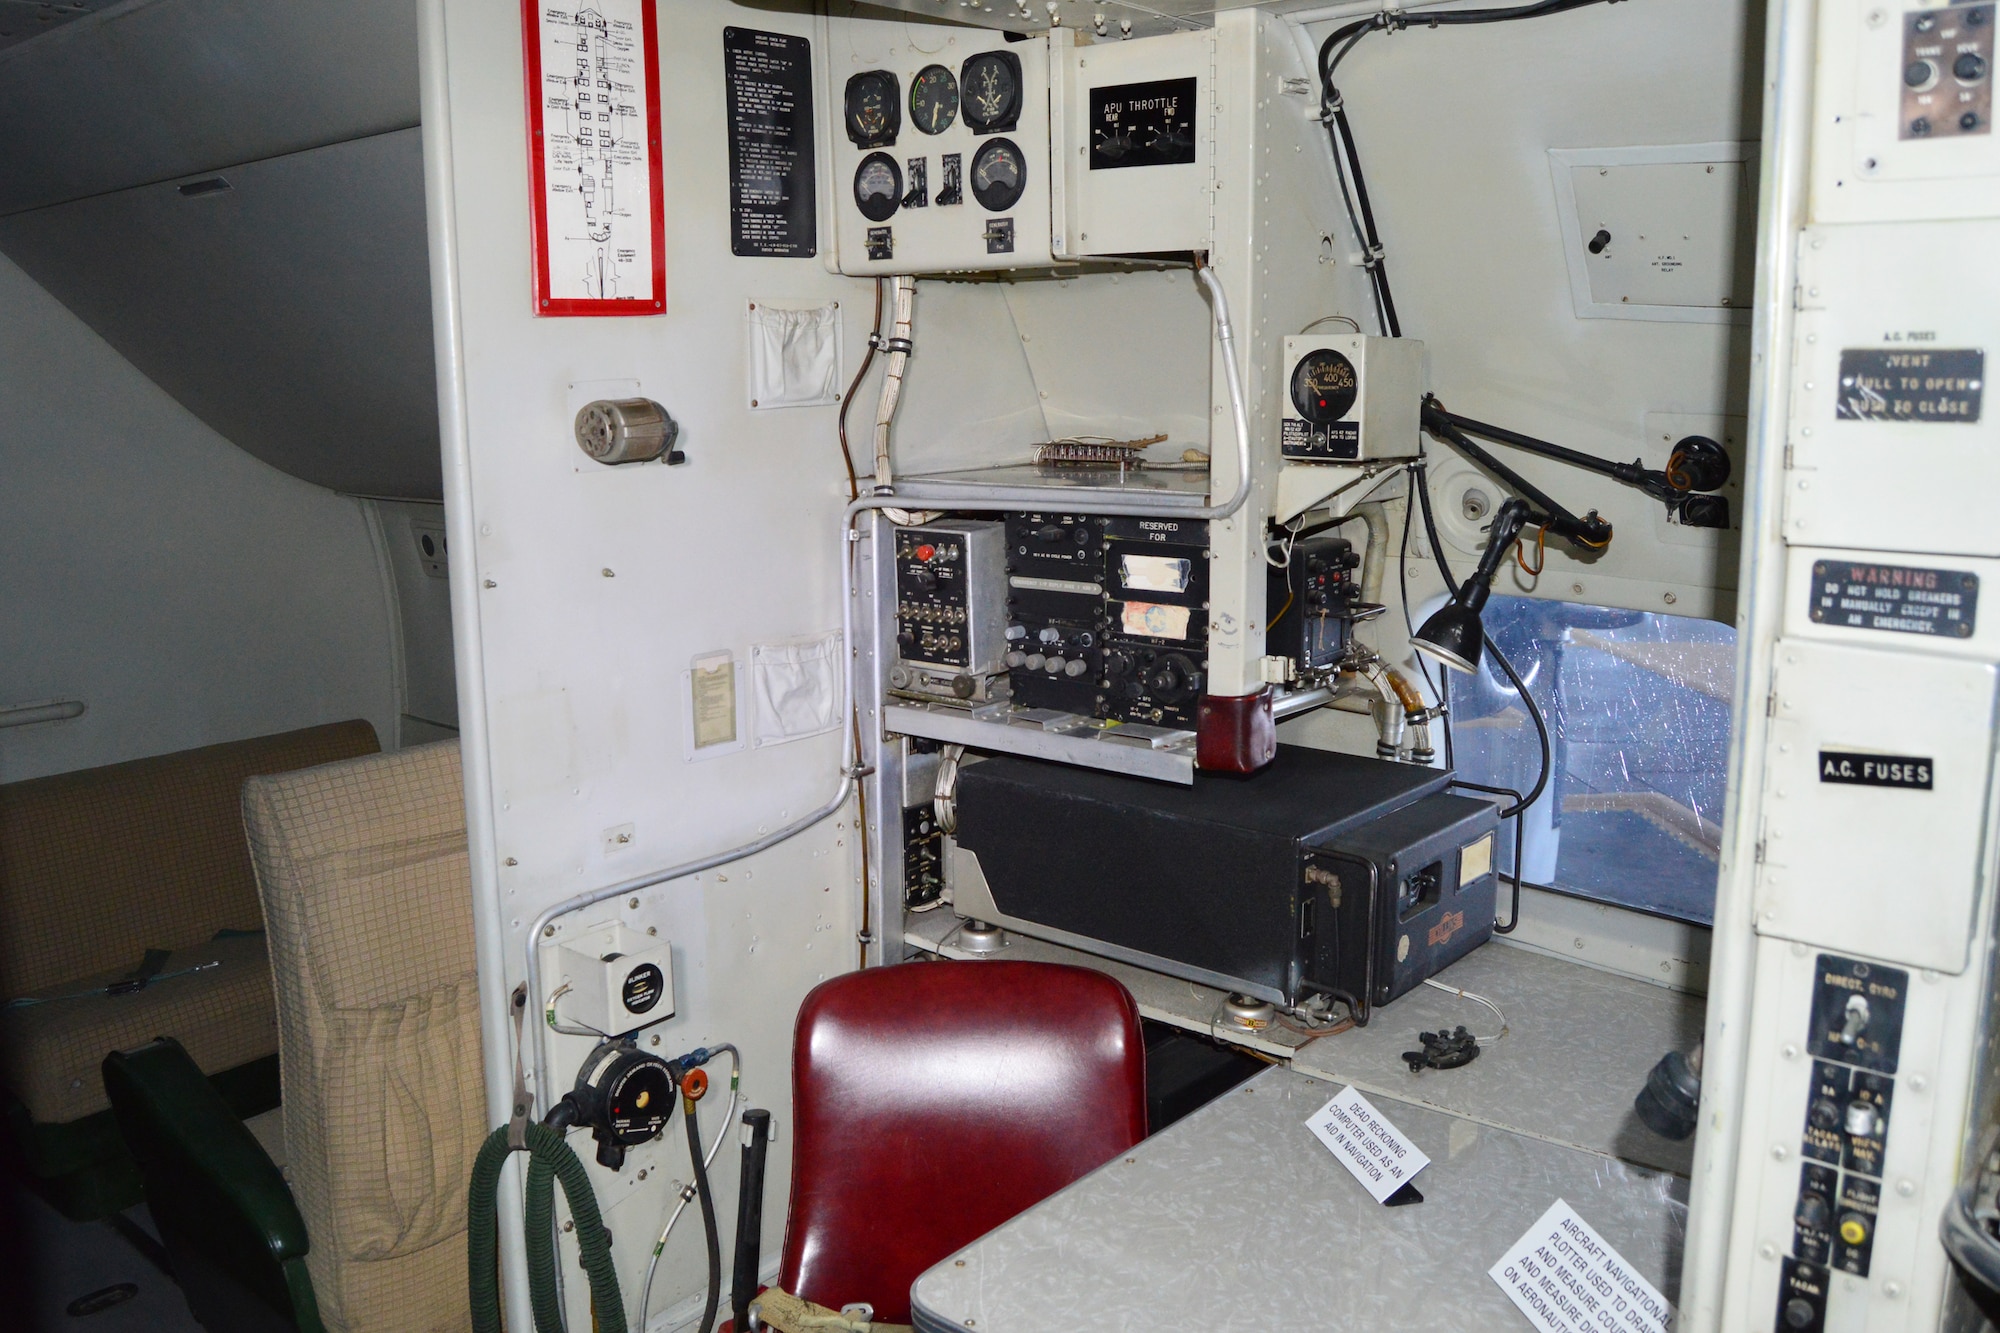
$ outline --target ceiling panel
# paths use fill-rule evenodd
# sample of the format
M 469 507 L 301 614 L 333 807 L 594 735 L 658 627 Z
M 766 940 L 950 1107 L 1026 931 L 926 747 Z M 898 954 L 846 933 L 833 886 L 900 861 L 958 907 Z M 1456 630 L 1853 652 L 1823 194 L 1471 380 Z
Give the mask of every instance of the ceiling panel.
M 441 492 L 420 130 L 409 129 L 227 168 L 212 175 L 127 190 L 0 219 L 0 248 L 137 367 L 218 432 L 253 455 L 295 476 L 349 493 L 436 500 Z M 76 429 L 88 430 L 88 403 L 79 403 Z
M 23 31 L 0 46 L 0 215 L 412 126 L 419 122 L 416 0 L 139 0 L 106 8 L 101 0 L 67 0 L 50 4 L 0 0 L 0 31 Z

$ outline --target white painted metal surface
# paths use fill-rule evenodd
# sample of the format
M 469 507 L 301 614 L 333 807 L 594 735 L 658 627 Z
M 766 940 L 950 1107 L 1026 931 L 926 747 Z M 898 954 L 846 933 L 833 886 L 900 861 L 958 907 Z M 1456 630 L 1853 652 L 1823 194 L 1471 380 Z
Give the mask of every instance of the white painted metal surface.
M 1946 250 L 1979 233 L 1996 205 L 1979 144 L 1901 140 L 1882 108 L 1904 79 L 1898 43 L 1856 37 L 1860 27 L 1896 34 L 1914 6 L 1780 4 L 1773 13 L 1760 269 L 1736 736 L 1712 971 L 1703 1107 L 1685 1271 L 1690 1327 L 1767 1328 L 1796 1294 L 1780 1278 L 1807 1243 L 1795 1233 L 1808 1102 L 1814 1101 L 1811 996 L 1840 953 L 1907 986 L 1869 1260 L 1826 1275 L 1824 1308 L 1811 1325 L 1836 1332 L 1938 1328 L 1952 1284 L 1936 1225 L 1963 1162 L 1992 951 L 1991 630 L 1928 636 L 1896 622 L 1861 629 L 1814 616 L 1820 561 L 1985 573 L 1985 521 L 1932 484 L 1982 475 L 1966 445 L 1991 435 L 1990 413 L 1970 412 L 1980 424 L 1905 420 L 1896 411 L 1839 413 L 1842 349 L 1895 358 L 1904 347 L 1984 347 L 1987 265 L 1951 266 Z M 1932 748 L 1949 785 L 1862 785 L 1827 779 L 1826 755 L 1853 735 L 1862 754 Z M 1910 708 L 1867 685 L 1882 670 L 1929 704 Z M 1850 1157 L 1840 1188 L 1871 1175 Z M 1860 141 L 1886 133 L 1895 144 L 1871 150 Z
M 260 464 L 189 414 L 10 262 L 0 264 L 0 568 L 0 673 L 9 703 L 65 698 L 86 700 L 90 711 L 70 722 L 0 732 L 0 781 L 18 780 L 354 717 L 368 718 L 385 746 L 395 745 L 398 713 L 393 625 L 362 505 Z

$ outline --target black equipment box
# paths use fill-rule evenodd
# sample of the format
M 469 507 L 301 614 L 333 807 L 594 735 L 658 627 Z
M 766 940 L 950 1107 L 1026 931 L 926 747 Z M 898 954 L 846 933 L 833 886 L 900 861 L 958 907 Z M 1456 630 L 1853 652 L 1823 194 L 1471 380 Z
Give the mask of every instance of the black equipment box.
M 1449 771 L 1280 744 L 1274 762 L 1250 776 L 1198 772 L 1191 788 L 1014 757 L 996 757 L 963 766 L 958 778 L 954 905 L 957 913 L 1089 952 L 1291 1006 L 1315 991 L 1347 1002 L 1358 1022 L 1489 939 L 1495 921 L 1497 806 L 1445 793 Z

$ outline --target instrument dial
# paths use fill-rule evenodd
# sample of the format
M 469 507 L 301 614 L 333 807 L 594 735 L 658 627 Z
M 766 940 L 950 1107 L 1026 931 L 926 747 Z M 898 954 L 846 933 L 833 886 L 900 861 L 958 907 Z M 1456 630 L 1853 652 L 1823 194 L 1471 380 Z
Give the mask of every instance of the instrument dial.
M 919 72 L 912 82 L 909 100 L 910 117 L 913 125 L 925 135 L 941 134 L 955 123 L 959 108 L 959 86 L 956 76 L 943 65 L 931 65 Z
M 988 211 L 1001 212 L 1013 207 L 1023 194 L 1027 179 L 1025 163 L 1020 149 L 1012 140 L 1001 138 L 986 143 L 975 157 L 972 167 L 972 189 L 980 204 Z
M 874 70 L 856 74 L 848 80 L 845 91 L 844 112 L 846 132 L 856 147 L 865 149 L 894 145 L 901 126 L 901 103 L 898 80 L 892 71 Z
M 902 173 L 896 161 L 890 154 L 875 152 L 865 157 L 859 165 L 853 184 L 854 199 L 859 210 L 869 221 L 884 222 L 897 211 L 903 192 Z
M 1342 419 L 1353 406 L 1358 393 L 1358 379 L 1352 362 L 1340 352 L 1330 349 L 1321 349 L 1309 353 L 1298 361 L 1291 376 L 1290 391 L 1294 407 L 1305 420 L 1316 426 L 1327 426 Z
M 1019 57 L 1014 52 L 992 51 L 974 55 L 964 62 L 961 71 L 961 108 L 966 123 L 977 136 L 1015 129 L 1022 108 L 1022 75 Z

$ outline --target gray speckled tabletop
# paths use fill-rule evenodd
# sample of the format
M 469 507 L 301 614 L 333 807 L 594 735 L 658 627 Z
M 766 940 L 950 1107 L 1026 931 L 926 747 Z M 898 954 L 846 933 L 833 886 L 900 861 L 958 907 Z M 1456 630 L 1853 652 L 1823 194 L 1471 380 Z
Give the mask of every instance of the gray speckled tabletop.
M 1323 1079 L 1272 1068 L 952 1256 L 921 1276 L 911 1291 L 917 1327 L 932 1333 L 1045 1333 L 1049 1330 L 1355 1330 L 1442 1333 L 1530 1327 L 1485 1272 L 1560 1196 L 1671 1300 L 1677 1293 L 1685 1207 L 1684 1181 L 1588 1152 L 1408 1104 L 1377 1105 L 1433 1162 L 1414 1181 L 1426 1201 L 1397 1209 L 1378 1206 L 1304 1124 L 1338 1089 Z
M 1117 977 L 1132 991 L 1143 1015 L 1289 1061 L 1296 1072 L 1342 1084 L 1353 1082 L 1367 1095 L 1439 1109 L 1480 1122 L 1684 1175 L 1691 1172 L 1692 1140 L 1674 1143 L 1647 1130 L 1630 1108 L 1654 1063 L 1669 1050 L 1689 1050 L 1701 1037 L 1704 1007 L 1700 998 L 1495 940 L 1446 969 L 1437 980 L 1494 1000 L 1506 1014 L 1510 1030 L 1502 1040 L 1483 1042 L 1483 1055 L 1462 1069 L 1412 1074 L 1399 1056 L 1417 1046 L 1419 1032 L 1464 1025 L 1477 1034 L 1495 1033 L 1500 1022 L 1475 1002 L 1422 986 L 1376 1010 L 1369 1027 L 1311 1040 L 1273 1026 L 1255 1034 L 1231 1028 L 1220 1018 L 1224 992 L 1009 932 L 1007 948 L 996 956 L 1084 965 Z M 960 959 L 973 957 L 954 945 L 957 920 L 943 911 L 912 919 L 906 941 L 915 948 Z
M 1419 1032 L 1462 1025 L 1481 1035 L 1497 1032 L 1500 1022 L 1482 1005 L 1424 986 L 1377 1010 L 1368 1027 L 1317 1040 L 1293 1054 L 1292 1067 L 1300 1073 L 1357 1086 L 1374 1101 L 1389 1099 L 1426 1106 L 1560 1143 L 1687 1175 L 1691 1170 L 1693 1139 L 1674 1143 L 1646 1129 L 1631 1107 L 1653 1064 L 1669 1050 L 1686 1051 L 1701 1039 L 1704 1006 L 1698 998 L 1496 942 L 1475 951 L 1439 975 L 1437 981 L 1492 999 L 1507 1015 L 1509 1031 L 1471 1064 L 1456 1070 L 1410 1072 L 1400 1053 L 1417 1048 Z

